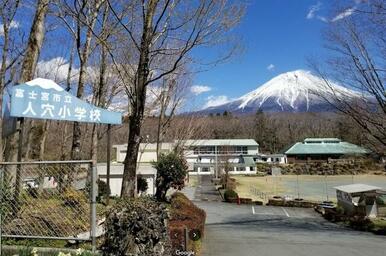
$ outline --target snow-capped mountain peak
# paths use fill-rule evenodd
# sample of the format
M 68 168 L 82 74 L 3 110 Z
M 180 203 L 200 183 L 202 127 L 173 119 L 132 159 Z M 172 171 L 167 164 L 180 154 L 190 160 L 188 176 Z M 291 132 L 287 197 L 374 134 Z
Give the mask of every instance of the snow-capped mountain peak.
M 237 112 L 250 112 L 260 110 L 265 111 L 280 112 L 278 111 L 295 112 L 318 111 L 327 111 L 330 106 L 325 102 L 321 96 L 325 93 L 326 89 L 324 81 L 307 70 L 297 70 L 295 71 L 287 72 L 279 75 L 273 78 L 253 91 L 244 95 L 237 99 L 222 105 L 205 109 L 204 112 L 228 111 Z M 334 91 L 345 97 L 358 97 L 359 93 L 346 88 L 331 82 L 330 84 L 334 87 Z

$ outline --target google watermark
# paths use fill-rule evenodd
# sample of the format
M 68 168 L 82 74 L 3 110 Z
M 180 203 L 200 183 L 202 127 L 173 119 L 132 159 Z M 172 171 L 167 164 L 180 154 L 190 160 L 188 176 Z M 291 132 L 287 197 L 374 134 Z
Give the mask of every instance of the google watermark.
M 180 256 L 194 256 L 195 254 L 195 252 L 193 251 L 188 251 L 176 250 L 175 255 Z

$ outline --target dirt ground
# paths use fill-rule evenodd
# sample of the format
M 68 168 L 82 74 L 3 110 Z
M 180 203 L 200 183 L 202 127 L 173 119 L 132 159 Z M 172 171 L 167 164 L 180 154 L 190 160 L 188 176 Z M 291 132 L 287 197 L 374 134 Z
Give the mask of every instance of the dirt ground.
M 356 183 L 366 184 L 380 187 L 386 189 L 386 176 L 372 175 L 346 175 L 328 176 L 306 175 L 292 175 L 270 176 L 261 177 L 241 176 L 235 176 L 232 177 L 235 178 L 237 182 L 237 186 L 236 190 L 240 197 L 247 197 L 252 199 L 265 201 L 270 197 L 276 195 L 285 196 L 289 198 L 295 198 L 299 197 L 304 199 L 321 201 L 326 200 L 336 201 L 336 191 L 334 187 L 342 185 L 346 185 Z

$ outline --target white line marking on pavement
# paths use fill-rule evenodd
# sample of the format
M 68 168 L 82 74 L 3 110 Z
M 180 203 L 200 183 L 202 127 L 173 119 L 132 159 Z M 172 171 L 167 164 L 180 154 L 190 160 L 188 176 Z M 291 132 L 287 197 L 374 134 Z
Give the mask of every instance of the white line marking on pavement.
M 291 217 L 290 216 L 286 210 L 282 207 L 280 208 L 283 210 L 287 217 Z
M 252 212 L 254 216 L 255 214 L 255 210 L 253 205 L 252 207 Z
M 256 215 L 270 216 L 279 216 L 272 213 L 253 213 Z

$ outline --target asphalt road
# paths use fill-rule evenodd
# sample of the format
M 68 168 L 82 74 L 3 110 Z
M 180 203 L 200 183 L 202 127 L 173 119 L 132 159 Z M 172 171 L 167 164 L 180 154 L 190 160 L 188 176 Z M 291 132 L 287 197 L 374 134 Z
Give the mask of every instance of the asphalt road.
M 254 206 L 238 205 L 219 202 L 194 202 L 207 212 L 207 221 L 203 246 L 203 256 L 290 256 L 386 256 L 386 238 L 368 233 L 350 230 L 326 221 L 311 209 L 291 208 L 264 206 Z
M 196 178 L 198 179 L 197 186 L 195 190 L 194 198 L 195 200 L 210 201 L 222 201 L 218 191 L 215 188 L 212 182 L 211 181 L 212 176 L 210 175 L 200 175 Z

